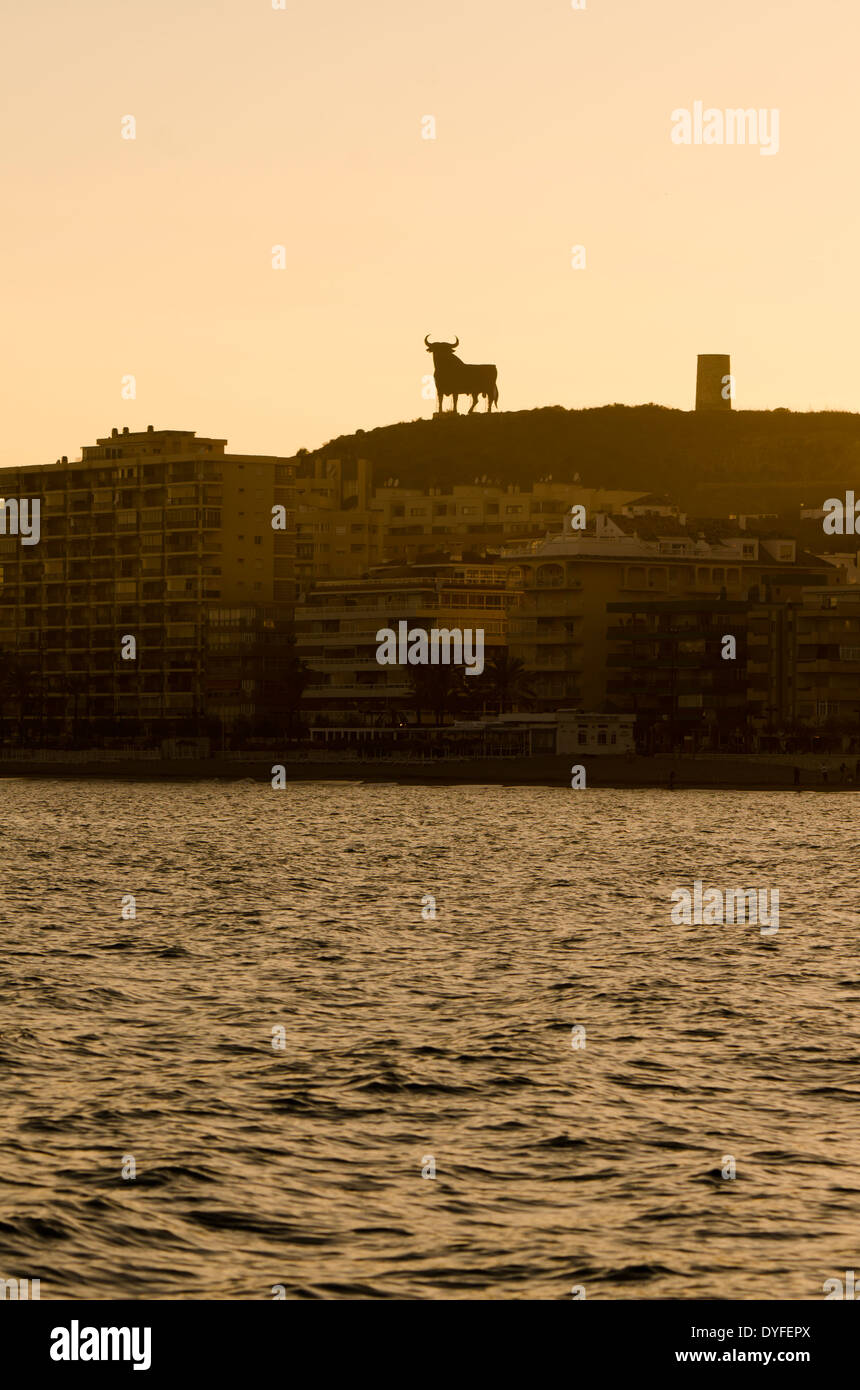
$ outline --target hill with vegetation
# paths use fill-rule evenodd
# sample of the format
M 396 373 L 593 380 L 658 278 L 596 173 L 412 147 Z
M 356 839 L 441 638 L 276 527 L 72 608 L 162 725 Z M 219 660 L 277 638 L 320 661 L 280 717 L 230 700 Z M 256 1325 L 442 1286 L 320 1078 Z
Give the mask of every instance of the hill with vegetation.
M 860 494 L 860 414 L 841 412 L 797 413 L 786 410 L 763 412 L 739 411 L 721 415 L 681 411 L 651 404 L 633 407 L 614 405 L 575 411 L 556 406 L 523 411 L 437 417 L 398 423 L 341 436 L 309 454 L 321 458 L 366 458 L 372 462 L 375 486 L 395 477 L 403 487 L 472 482 L 476 479 L 524 485 L 546 478 L 612 488 L 665 492 L 683 508 L 695 515 L 794 510 L 801 502 L 813 507 L 853 486 Z

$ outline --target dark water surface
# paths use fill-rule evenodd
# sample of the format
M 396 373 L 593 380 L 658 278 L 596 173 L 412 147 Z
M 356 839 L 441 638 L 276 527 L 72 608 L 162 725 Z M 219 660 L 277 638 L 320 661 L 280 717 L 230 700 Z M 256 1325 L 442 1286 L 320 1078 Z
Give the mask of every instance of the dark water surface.
M 331 784 L 139 784 L 13 780 L 0 785 L 3 831 L 0 871 L 0 1277 L 42 1278 L 42 1298 L 269 1298 L 280 1283 L 288 1296 L 567 1298 L 581 1284 L 590 1298 L 823 1298 L 822 1283 L 860 1264 L 860 908 L 856 798 L 822 794 L 634 791 Z M 699 878 L 708 886 L 780 889 L 780 930 L 670 925 L 670 892 Z M 120 919 L 122 895 L 136 895 L 137 919 Z M 437 897 L 437 920 L 421 919 L 425 894 Z M 138 1177 L 122 1179 L 123 1156 L 134 1155 Z M 573 1025 L 586 1028 L 585 1050 L 571 1047 Z M 725 1155 L 737 1163 L 735 1181 L 720 1177 Z M 285 1049 L 272 1048 L 276 1027 L 285 1029 Z M 437 1176 L 421 1178 L 431 1154 Z

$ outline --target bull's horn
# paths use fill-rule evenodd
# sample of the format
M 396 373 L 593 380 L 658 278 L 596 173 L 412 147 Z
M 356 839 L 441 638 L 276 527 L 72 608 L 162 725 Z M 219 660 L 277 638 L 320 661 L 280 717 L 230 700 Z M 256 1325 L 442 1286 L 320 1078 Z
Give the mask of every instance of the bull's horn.
M 452 348 L 456 348 L 459 344 L 459 337 L 457 337 L 454 343 L 450 345 Z
M 430 346 L 429 337 L 429 335 L 425 335 L 425 339 L 424 340 L 425 346 Z

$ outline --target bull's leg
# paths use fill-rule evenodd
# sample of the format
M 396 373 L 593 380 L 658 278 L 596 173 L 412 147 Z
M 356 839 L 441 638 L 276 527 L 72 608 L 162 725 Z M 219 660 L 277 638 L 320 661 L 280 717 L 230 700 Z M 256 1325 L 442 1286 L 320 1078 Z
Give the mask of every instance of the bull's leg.
M 457 414 L 457 410 L 458 394 L 460 393 L 453 393 L 453 413 Z
M 478 394 L 472 394 L 471 399 L 471 405 L 468 412 L 470 414 L 474 411 L 478 398 Z
M 441 392 L 437 391 L 437 413 L 441 415 L 443 407 L 443 397 Z

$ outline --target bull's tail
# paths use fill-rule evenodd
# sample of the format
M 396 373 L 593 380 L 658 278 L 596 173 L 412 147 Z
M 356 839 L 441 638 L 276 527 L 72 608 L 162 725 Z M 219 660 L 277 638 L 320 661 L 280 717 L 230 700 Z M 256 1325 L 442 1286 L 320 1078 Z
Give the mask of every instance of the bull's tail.
M 498 408 L 498 389 L 496 376 L 494 376 L 488 397 L 488 411 L 491 410 L 494 403 Z

